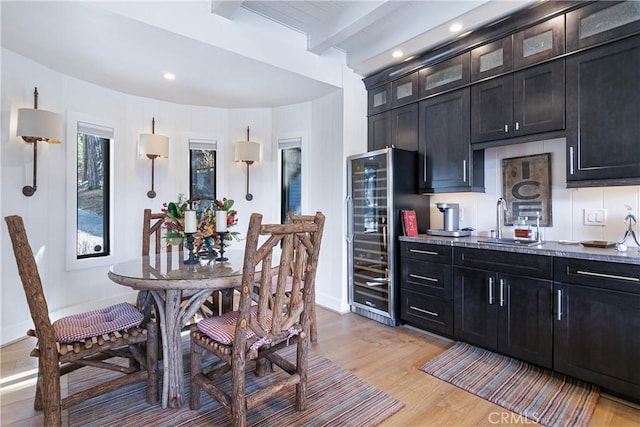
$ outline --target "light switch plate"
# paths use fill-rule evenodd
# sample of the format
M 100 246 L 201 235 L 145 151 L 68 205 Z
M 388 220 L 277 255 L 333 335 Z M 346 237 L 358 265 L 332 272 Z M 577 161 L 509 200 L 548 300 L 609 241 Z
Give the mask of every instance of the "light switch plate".
M 606 219 L 607 209 L 584 209 L 584 225 L 595 226 L 606 226 Z

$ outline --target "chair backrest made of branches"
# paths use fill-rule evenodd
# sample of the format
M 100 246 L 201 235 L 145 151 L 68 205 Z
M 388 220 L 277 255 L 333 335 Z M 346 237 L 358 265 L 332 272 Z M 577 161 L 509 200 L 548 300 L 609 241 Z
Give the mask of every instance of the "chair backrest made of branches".
M 262 215 L 254 213 L 251 217 L 247 233 L 241 293 L 239 307 L 240 314 L 237 325 L 234 345 L 244 346 L 253 355 L 263 345 L 271 346 L 289 338 L 293 333 L 308 334 L 310 323 L 310 308 L 314 302 L 315 278 L 325 219 L 324 215 L 318 211 L 312 220 L 286 224 L 261 224 Z M 257 316 L 251 316 L 252 290 L 256 277 L 256 270 L 260 271 L 259 276 L 260 290 L 257 305 Z M 272 268 L 274 250 L 279 247 L 282 242 L 279 265 Z M 272 277 L 278 275 L 276 291 L 272 293 Z M 287 275 L 292 275 L 291 289 L 287 289 Z M 247 338 L 247 327 L 254 332 L 255 338 Z M 258 247 L 261 236 L 267 239 Z

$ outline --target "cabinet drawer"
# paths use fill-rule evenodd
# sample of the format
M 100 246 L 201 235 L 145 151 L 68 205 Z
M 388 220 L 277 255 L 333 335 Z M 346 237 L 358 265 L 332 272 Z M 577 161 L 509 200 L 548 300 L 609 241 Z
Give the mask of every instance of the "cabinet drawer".
M 451 299 L 452 279 L 452 269 L 451 265 L 427 262 L 410 259 L 402 259 L 401 263 L 402 279 L 401 285 L 403 288 L 410 289 L 414 291 L 426 293 Z
M 410 258 L 412 259 L 438 263 L 451 264 L 452 258 L 452 247 L 450 246 L 439 245 L 420 243 L 401 242 L 401 252 L 400 256 L 403 258 Z
M 460 247 L 456 247 L 454 251 L 454 265 L 477 269 L 489 270 L 497 272 L 505 273 L 535 278 L 551 279 L 553 272 L 553 262 L 551 257 L 545 256 L 503 251 L 485 250 Z
M 556 258 L 554 262 L 554 281 L 559 282 L 592 286 L 607 289 L 630 292 L 640 294 L 640 265 L 614 263 L 594 261 L 581 259 L 563 258 Z
M 401 289 L 401 317 L 404 321 L 427 330 L 444 334 L 451 336 L 453 332 L 452 302 L 444 299 L 404 289 Z

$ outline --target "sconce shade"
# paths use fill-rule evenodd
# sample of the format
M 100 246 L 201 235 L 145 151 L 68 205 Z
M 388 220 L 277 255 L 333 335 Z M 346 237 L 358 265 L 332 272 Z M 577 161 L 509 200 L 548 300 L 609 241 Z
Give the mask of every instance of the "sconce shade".
M 235 149 L 235 161 L 253 162 L 259 160 L 260 150 L 260 144 L 256 142 L 250 141 L 237 141 Z
M 168 158 L 169 146 L 169 138 L 165 136 L 157 134 L 140 134 L 139 145 L 139 155 L 143 155 Z
M 17 129 L 16 134 L 21 137 L 31 139 L 47 141 L 51 143 L 60 143 L 63 137 L 63 121 L 60 115 L 49 111 L 37 109 L 21 108 L 18 111 Z

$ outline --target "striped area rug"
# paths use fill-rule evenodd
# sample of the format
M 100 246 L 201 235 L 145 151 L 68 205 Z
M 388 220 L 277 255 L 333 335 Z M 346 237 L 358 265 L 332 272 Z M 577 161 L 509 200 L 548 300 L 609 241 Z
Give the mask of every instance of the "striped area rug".
M 307 409 L 301 413 L 294 409 L 295 387 L 283 390 L 283 398 L 270 400 L 249 410 L 247 420 L 250 426 L 376 426 L 404 407 L 404 403 L 365 382 L 347 370 L 341 368 L 326 358 L 310 352 L 307 400 Z M 185 372 L 186 396 L 184 408 L 162 410 L 161 404 L 150 405 L 146 403 L 145 383 L 138 383 L 84 402 L 69 409 L 69 426 L 111 426 L 116 427 L 137 426 L 226 426 L 231 424 L 229 411 L 203 392 L 202 397 L 202 407 L 197 411 L 189 409 L 188 372 Z M 69 388 L 74 392 L 89 386 L 95 379 L 93 368 L 86 367 L 69 374 Z M 246 376 L 248 393 L 259 385 L 270 382 L 274 375 L 258 378 L 251 373 Z M 286 350 L 292 361 L 295 347 Z M 190 348 L 187 342 L 185 348 Z
M 595 408 L 599 395 L 598 387 L 567 376 L 460 342 L 422 366 L 421 370 L 471 393 L 545 426 L 587 426 Z

